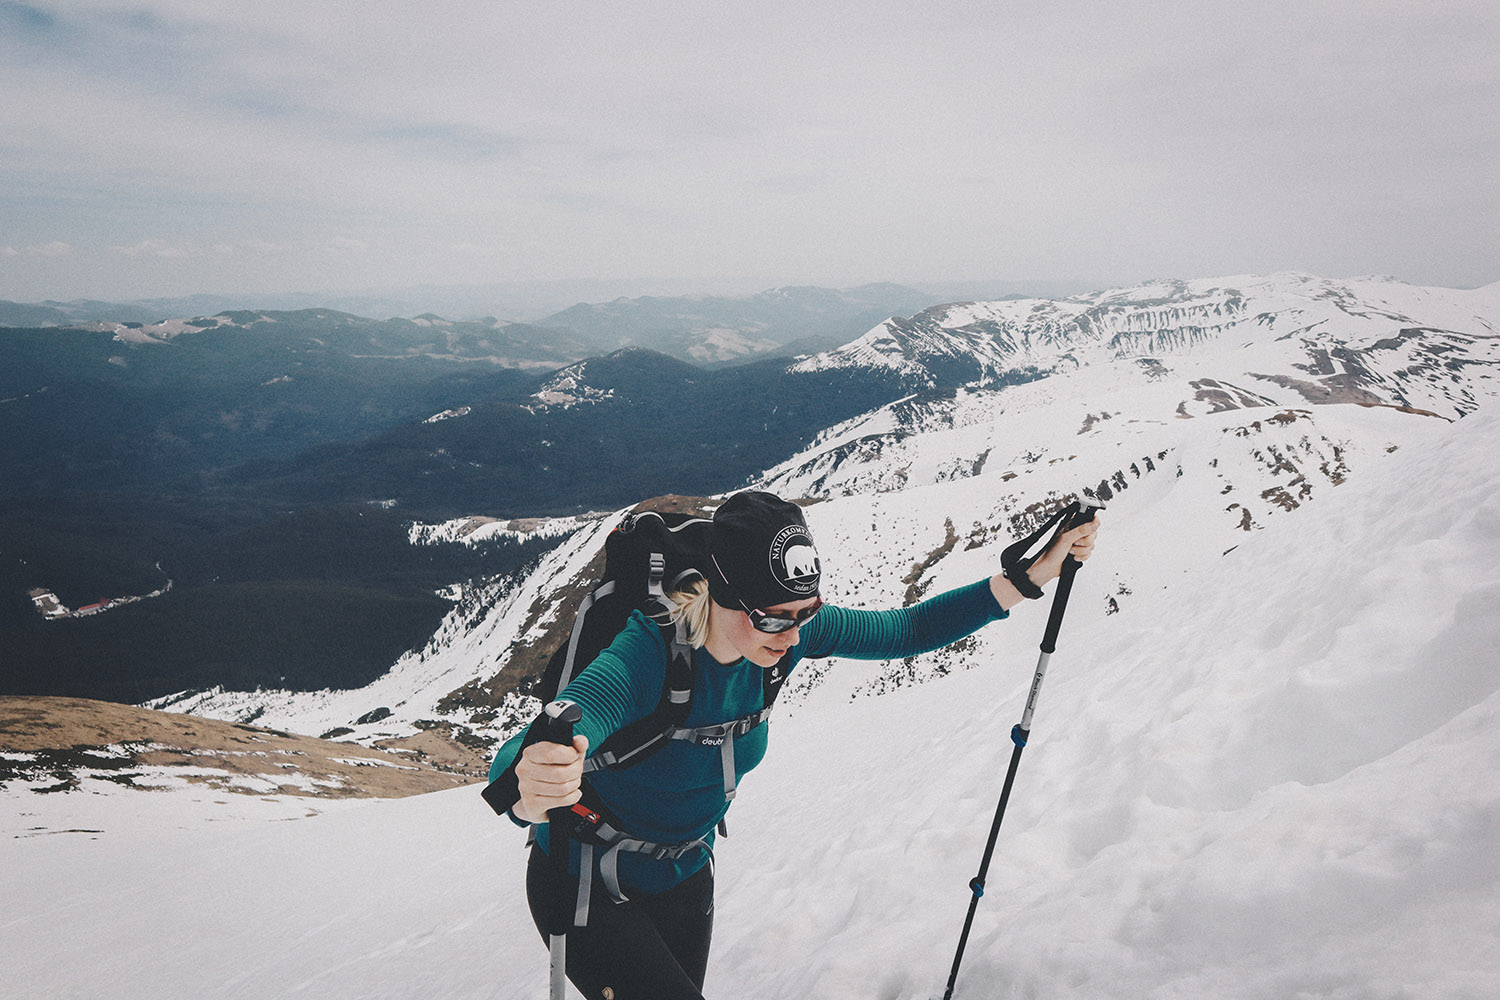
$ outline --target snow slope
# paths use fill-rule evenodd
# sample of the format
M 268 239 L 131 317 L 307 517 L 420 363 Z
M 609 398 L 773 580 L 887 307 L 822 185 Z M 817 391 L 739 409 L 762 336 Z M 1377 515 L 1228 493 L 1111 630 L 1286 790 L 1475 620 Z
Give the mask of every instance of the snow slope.
M 1423 443 L 1371 457 L 1360 474 L 1291 516 L 1272 518 L 1229 553 L 1192 544 L 1197 487 L 1126 490 L 1107 513 L 1107 541 L 1084 571 L 1048 675 L 959 983 L 958 997 L 1493 998 L 1500 988 L 1500 656 L 1500 465 L 1493 456 L 1500 420 L 1486 409 L 1454 424 L 1422 418 Z M 159 834 L 137 829 L 0 841 L 0 979 L 9 995 L 32 997 L 542 997 L 546 960 L 521 901 L 522 836 L 467 789 L 358 805 L 294 822 L 228 824 Z M 916 1000 L 940 996 L 1001 781 L 1036 656 L 1044 609 L 1032 604 L 985 630 L 947 676 L 858 699 L 849 694 L 886 667 L 842 662 L 777 720 L 768 758 L 741 789 L 719 857 L 719 918 L 707 992 L 717 998 L 811 997 Z M 866 515 L 893 520 L 936 499 L 937 495 L 869 495 L 812 507 L 815 532 L 858 531 Z M 1141 581 L 1113 615 L 1102 601 L 1122 573 Z M 830 556 L 832 582 L 849 589 L 862 568 Z M 938 572 L 962 577 L 976 567 L 944 559 Z

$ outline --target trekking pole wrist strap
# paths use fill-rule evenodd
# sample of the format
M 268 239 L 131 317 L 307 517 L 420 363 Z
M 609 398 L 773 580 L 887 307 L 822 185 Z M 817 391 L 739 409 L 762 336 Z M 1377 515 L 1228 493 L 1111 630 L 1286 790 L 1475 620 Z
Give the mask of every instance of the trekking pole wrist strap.
M 1065 529 L 1071 517 L 1079 512 L 1083 505 L 1075 500 L 1058 511 L 1030 535 L 1015 542 L 1003 550 L 1001 557 L 1002 573 L 1025 599 L 1036 600 L 1045 595 L 1040 587 L 1028 576 L 1028 570 Z M 1055 528 L 1056 532 L 1037 553 L 1028 555 Z
M 1024 598 L 1032 600 L 1041 599 L 1044 595 L 1043 590 L 1030 579 L 1027 572 L 1029 565 L 1029 561 L 1026 563 L 1004 568 L 1002 573 L 1006 578 Z

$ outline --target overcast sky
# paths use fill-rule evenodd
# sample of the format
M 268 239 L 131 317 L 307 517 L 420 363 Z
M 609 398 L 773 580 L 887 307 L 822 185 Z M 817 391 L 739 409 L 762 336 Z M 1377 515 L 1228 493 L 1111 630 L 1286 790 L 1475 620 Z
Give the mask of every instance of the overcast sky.
M 1380 273 L 1423 284 L 1474 286 L 1500 278 L 1500 2 L 1436 2 L 1020 3 L 798 0 L 794 3 L 636 0 L 208 3 L 204 0 L 0 0 L 0 299 L 135 298 L 205 292 L 324 290 L 581 278 L 678 279 L 709 292 L 780 285 L 971 280 L 1075 281 L 1100 287 L 1153 279 L 1300 270 L 1333 277 Z

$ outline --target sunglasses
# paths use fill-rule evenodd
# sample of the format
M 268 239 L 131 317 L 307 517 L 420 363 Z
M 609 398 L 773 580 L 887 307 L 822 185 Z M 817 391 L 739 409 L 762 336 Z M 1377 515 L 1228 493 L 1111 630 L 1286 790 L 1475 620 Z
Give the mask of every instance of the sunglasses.
M 791 615 L 769 613 L 758 609 L 746 609 L 753 628 L 763 633 L 772 634 L 783 633 L 803 624 L 815 616 L 824 604 L 820 596 L 813 604 Z

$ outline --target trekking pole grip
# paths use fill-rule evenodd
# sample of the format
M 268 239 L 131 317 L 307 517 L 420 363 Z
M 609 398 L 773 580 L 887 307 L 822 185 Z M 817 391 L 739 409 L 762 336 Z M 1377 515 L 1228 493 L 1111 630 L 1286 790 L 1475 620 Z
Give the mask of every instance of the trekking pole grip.
M 1065 558 L 1061 569 L 1041 647 L 1042 652 L 1049 654 L 1055 652 L 1056 641 L 1067 606 L 1075 576 L 1082 564 L 1070 554 Z M 1083 501 L 1079 501 L 1080 509 L 1065 522 L 1059 530 L 1059 535 L 1092 521 L 1102 506 Z
M 548 703 L 541 718 L 542 726 L 539 740 L 571 747 L 573 740 L 573 727 L 581 719 L 582 711 L 576 703 L 561 699 Z M 566 872 L 568 861 L 568 844 L 570 807 L 559 807 L 548 811 L 548 852 L 551 863 L 558 870 Z M 552 933 L 565 933 L 570 912 L 564 912 L 564 907 L 559 904 Z
M 546 918 L 550 955 L 549 984 L 549 1000 L 566 1000 L 566 938 L 572 913 L 566 893 L 558 890 Z M 539 721 L 538 743 L 542 741 L 571 746 L 573 741 L 573 727 L 581 718 L 582 710 L 575 702 L 559 699 L 546 705 Z M 559 807 L 548 811 L 548 860 L 557 885 L 561 885 L 567 877 L 569 858 L 569 807 Z
M 545 706 L 542 717 L 543 727 L 541 738 L 546 741 L 563 745 L 571 745 L 572 741 L 574 724 L 581 720 L 582 710 L 576 703 L 559 698 Z
M 581 720 L 582 710 L 576 703 L 559 699 L 546 705 L 541 718 L 542 726 L 538 740 L 570 747 L 573 743 L 573 726 Z M 553 820 L 563 818 L 569 811 L 569 807 L 559 807 L 548 811 L 549 823 Z

